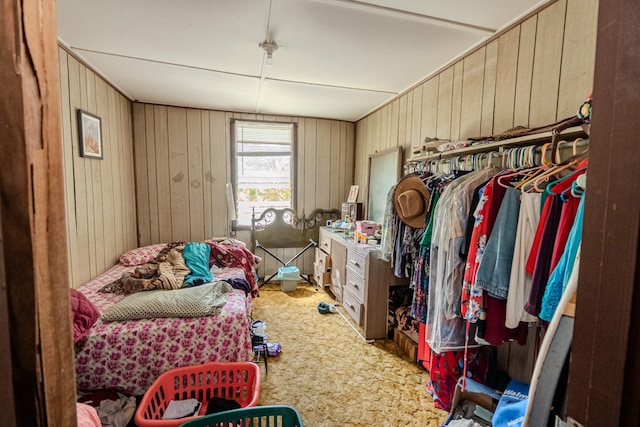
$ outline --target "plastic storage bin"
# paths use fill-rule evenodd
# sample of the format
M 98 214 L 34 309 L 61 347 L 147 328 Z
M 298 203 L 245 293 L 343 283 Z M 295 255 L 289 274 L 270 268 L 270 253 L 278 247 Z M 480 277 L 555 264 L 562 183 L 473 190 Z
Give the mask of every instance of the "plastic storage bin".
M 184 423 L 179 427 L 226 427 L 230 426 L 253 427 L 303 427 L 303 422 L 299 413 L 295 408 L 287 405 L 272 405 L 268 406 L 259 406 L 222 412 L 205 416 Z
M 250 362 L 211 362 L 205 364 L 173 369 L 160 375 L 144 395 L 135 413 L 135 422 L 138 427 L 176 427 L 187 421 L 198 417 L 188 417 L 170 420 L 162 420 L 162 416 L 171 400 L 183 400 L 191 398 L 199 400 L 202 404 L 198 415 L 205 415 L 209 399 L 215 397 L 236 400 L 242 408 L 254 406 L 258 403 L 260 387 L 260 371 L 257 364 Z
M 295 266 L 285 266 L 278 269 L 278 279 L 280 279 L 282 291 L 287 292 L 293 291 L 297 289 L 297 284 L 301 278 L 299 268 Z

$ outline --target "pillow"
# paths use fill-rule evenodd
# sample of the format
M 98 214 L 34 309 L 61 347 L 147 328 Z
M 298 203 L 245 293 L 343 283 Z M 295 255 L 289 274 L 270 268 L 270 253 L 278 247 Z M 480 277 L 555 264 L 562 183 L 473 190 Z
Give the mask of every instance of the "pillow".
M 72 311 L 73 335 L 75 343 L 88 334 L 89 330 L 100 316 L 100 314 L 97 309 L 86 296 L 76 289 L 70 288 L 70 300 Z
M 158 318 L 185 317 L 200 317 L 218 314 L 219 309 L 226 303 L 226 294 L 233 289 L 227 282 L 216 282 L 190 288 L 171 290 L 156 290 L 136 293 L 126 297 L 101 316 L 102 321 L 117 321 Z
M 135 266 L 144 264 L 149 262 L 155 258 L 166 245 L 167 244 L 155 244 L 137 248 L 131 250 L 123 254 L 119 257 L 119 261 L 121 265 L 128 266 Z

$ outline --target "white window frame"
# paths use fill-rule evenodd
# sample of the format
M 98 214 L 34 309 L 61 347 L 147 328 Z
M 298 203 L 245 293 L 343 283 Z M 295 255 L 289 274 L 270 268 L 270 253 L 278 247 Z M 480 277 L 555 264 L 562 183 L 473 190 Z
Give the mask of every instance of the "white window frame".
M 231 161 L 232 179 L 233 195 L 235 203 L 237 219 L 233 225 L 234 230 L 250 229 L 251 225 L 251 219 L 246 220 L 246 215 L 242 216 L 240 211 L 242 203 L 238 200 L 239 185 L 238 178 L 238 157 L 243 155 L 238 153 L 238 126 L 245 123 L 250 124 L 263 124 L 267 125 L 271 124 L 280 126 L 286 125 L 291 127 L 291 148 L 288 155 L 290 156 L 290 176 L 291 182 L 290 186 L 291 196 L 290 206 L 285 206 L 296 211 L 296 202 L 297 188 L 296 183 L 297 157 L 296 153 L 297 137 L 297 124 L 294 122 L 281 122 L 260 120 L 238 119 L 231 119 L 230 128 Z M 247 156 L 260 156 L 261 152 L 253 152 Z M 255 209 L 256 216 L 260 215 L 263 209 Z M 265 150 L 264 154 L 269 153 Z M 244 222 L 241 218 L 245 218 Z

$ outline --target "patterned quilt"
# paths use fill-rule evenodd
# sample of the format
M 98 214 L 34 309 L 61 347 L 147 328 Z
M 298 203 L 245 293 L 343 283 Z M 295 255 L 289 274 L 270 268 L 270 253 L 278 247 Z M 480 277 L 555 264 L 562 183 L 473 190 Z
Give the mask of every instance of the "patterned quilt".
M 199 364 L 211 361 L 250 361 L 252 356 L 248 314 L 252 312 L 253 304 L 251 296 L 245 296 L 245 291 L 234 289 L 227 297 L 227 301 L 218 315 L 198 318 L 169 318 L 115 322 L 104 322 L 98 319 L 86 337 L 75 344 L 77 387 L 81 390 L 115 389 L 130 395 L 142 395 L 160 374 L 173 368 Z M 91 301 L 102 314 L 125 296 L 98 292 L 100 288 L 120 278 L 122 274 L 135 268 L 118 264 L 79 288 Z M 215 280 L 222 281 L 246 278 L 242 268 L 227 268 L 221 273 L 216 273 Z

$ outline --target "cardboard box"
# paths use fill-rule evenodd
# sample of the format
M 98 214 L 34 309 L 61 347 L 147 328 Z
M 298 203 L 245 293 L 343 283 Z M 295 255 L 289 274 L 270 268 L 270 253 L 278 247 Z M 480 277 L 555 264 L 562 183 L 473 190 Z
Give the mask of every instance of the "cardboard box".
M 497 404 L 500 399 L 500 394 L 496 390 L 477 382 L 467 377 L 465 391 L 462 391 L 462 382 L 463 378 L 460 378 L 457 383 L 452 402 L 450 414 L 444 425 L 446 425 L 451 421 L 452 421 L 455 410 L 460 404 L 466 400 L 470 401 L 493 413 L 495 411 Z
M 394 331 L 394 341 L 413 361 L 417 361 L 417 354 L 418 346 L 417 342 L 410 338 L 407 333 L 401 330 L 396 328 Z

